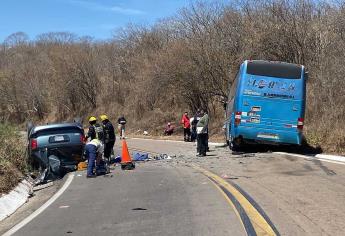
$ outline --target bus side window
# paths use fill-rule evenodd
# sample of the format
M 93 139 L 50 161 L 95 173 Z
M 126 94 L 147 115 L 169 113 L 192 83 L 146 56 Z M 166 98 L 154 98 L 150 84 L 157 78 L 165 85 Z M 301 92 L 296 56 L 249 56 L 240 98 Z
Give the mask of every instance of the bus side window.
M 239 78 L 240 73 L 238 72 L 235 78 L 235 79 L 232 84 L 230 89 L 229 96 L 229 100 L 231 101 L 235 96 L 236 91 L 237 87 L 237 85 Z
M 226 114 L 228 118 L 230 117 L 232 112 L 233 112 L 234 98 L 235 100 L 236 91 L 239 78 L 240 73 L 238 72 L 234 80 L 233 81 L 229 90 L 228 100 L 226 110 Z

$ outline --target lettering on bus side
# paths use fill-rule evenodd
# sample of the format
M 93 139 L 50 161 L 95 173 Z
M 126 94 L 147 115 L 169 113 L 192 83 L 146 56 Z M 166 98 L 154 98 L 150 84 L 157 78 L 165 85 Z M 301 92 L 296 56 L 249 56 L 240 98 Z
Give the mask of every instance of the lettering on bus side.
M 247 86 L 256 87 L 257 87 L 256 84 L 256 79 L 250 79 L 249 77 L 247 84 Z
M 267 86 L 267 82 L 264 80 L 260 80 L 258 84 L 258 88 L 260 88 L 261 89 L 266 87 Z
M 266 97 L 270 97 L 283 98 L 290 99 L 294 99 L 294 96 L 292 95 L 279 94 L 269 93 L 264 93 L 265 98 Z
M 251 90 L 245 89 L 244 92 L 245 95 L 251 95 L 260 96 L 261 94 L 261 93 Z
M 270 83 L 269 81 L 268 88 L 269 88 L 273 89 L 275 86 L 277 82 L 271 81 Z
M 266 88 L 266 87 L 270 89 L 274 89 L 274 88 L 285 91 L 294 91 L 296 87 L 296 84 L 292 82 L 292 83 L 281 82 L 277 81 L 268 81 L 263 79 L 259 80 L 251 78 L 249 78 L 247 84 L 248 87 L 256 87 L 260 89 Z
M 295 83 L 291 83 L 288 88 L 288 91 L 294 91 L 296 87 Z

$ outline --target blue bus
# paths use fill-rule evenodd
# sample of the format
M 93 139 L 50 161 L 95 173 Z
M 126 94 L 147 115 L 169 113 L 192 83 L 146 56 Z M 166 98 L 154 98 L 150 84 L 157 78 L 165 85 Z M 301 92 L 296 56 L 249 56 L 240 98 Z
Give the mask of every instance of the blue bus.
M 303 138 L 303 130 L 305 110 L 307 73 L 305 67 L 301 65 L 275 61 L 253 60 L 246 60 L 241 65 L 236 77 L 231 85 L 226 106 L 226 119 L 225 123 L 226 137 L 227 142 L 231 150 L 237 151 L 245 144 L 253 144 L 257 143 L 268 144 L 290 144 L 301 145 Z

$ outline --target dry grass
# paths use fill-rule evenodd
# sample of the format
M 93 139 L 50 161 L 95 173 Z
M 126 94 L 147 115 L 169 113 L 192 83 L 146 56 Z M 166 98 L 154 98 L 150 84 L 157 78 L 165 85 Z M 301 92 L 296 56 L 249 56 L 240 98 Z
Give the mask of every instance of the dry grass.
M 331 154 L 345 155 L 345 134 L 344 132 L 345 128 L 343 124 L 339 124 L 339 122 L 335 122 L 332 124 L 327 125 L 319 121 L 315 121 L 307 125 L 305 132 L 305 136 L 308 143 L 311 147 L 321 148 L 324 153 Z
M 13 127 L 4 124 L 0 124 L 0 193 L 6 193 L 16 186 L 20 180 L 21 180 L 27 169 L 27 164 L 24 145 L 23 140 Z

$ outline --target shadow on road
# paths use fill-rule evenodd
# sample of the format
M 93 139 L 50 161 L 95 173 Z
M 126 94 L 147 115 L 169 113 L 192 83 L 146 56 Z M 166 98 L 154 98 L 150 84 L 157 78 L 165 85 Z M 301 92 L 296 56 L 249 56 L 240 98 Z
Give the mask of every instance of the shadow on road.
M 287 146 L 289 145 L 247 145 L 242 148 L 240 152 L 233 152 L 232 155 L 239 155 L 242 157 L 248 157 L 255 156 L 255 153 L 283 152 L 304 155 L 312 157 L 323 152 L 321 147 L 313 147 L 305 142 L 300 146 L 294 145 Z M 330 176 L 336 175 L 336 172 L 324 165 L 320 160 L 314 159 L 310 159 L 314 165 L 320 169 L 326 174 Z M 308 172 L 313 171 L 313 168 L 305 165 L 304 170 L 300 170 L 287 172 L 284 174 L 299 176 L 301 176 Z M 291 161 L 295 161 L 297 159 L 287 155 L 283 157 Z
M 310 145 L 306 142 L 302 142 L 304 143 L 300 146 L 296 145 L 271 145 L 255 144 L 257 145 L 248 144 L 244 145 L 241 149 L 241 152 L 233 152 L 233 154 L 240 154 L 253 153 L 274 152 L 284 152 L 298 154 L 306 155 L 311 156 L 322 153 L 323 151 L 321 147 L 314 147 Z

